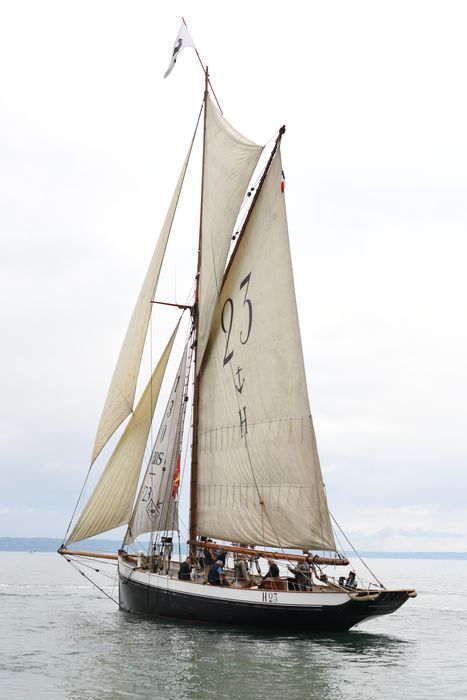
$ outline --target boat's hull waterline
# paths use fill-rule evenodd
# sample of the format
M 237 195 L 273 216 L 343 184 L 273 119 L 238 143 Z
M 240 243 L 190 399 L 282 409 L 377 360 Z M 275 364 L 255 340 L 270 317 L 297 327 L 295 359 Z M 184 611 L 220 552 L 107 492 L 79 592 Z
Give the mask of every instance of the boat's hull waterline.
M 363 596 L 361 600 L 343 591 L 332 591 L 320 590 L 308 592 L 278 591 L 211 586 L 190 581 L 180 581 L 165 575 L 154 574 L 130 566 L 119 560 L 119 591 L 120 609 L 127 612 L 163 618 L 203 623 L 226 624 L 234 626 L 274 627 L 321 632 L 330 631 L 334 632 L 347 631 L 364 620 L 394 612 L 410 597 L 412 592 L 407 590 L 383 591 L 377 595 Z

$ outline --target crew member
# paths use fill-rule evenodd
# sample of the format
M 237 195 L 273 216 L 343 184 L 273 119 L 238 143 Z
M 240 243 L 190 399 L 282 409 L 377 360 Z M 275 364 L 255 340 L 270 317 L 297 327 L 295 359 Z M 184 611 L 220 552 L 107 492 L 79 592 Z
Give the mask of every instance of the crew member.
M 279 577 L 280 573 L 279 572 L 279 568 L 272 558 L 268 558 L 269 569 L 265 576 L 263 576 L 263 580 L 267 579 L 268 578 L 275 578 Z
M 190 559 L 188 556 L 181 564 L 179 568 L 178 577 L 181 580 L 190 580 L 191 568 L 191 564 Z
M 215 563 L 210 566 L 208 577 L 208 583 L 212 585 L 222 586 L 224 585 L 228 585 L 225 578 L 225 573 L 222 565 L 222 561 L 218 559 Z

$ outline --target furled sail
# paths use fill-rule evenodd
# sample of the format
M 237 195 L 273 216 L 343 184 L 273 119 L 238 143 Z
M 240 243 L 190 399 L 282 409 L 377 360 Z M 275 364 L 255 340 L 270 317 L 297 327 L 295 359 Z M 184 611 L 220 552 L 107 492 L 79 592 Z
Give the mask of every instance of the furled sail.
M 206 103 L 206 121 L 203 187 L 201 257 L 201 269 L 199 291 L 199 312 L 197 354 L 197 371 L 199 370 L 208 338 L 219 289 L 221 285 L 230 244 L 235 223 L 250 180 L 262 151 L 261 147 L 245 138 L 226 121 L 208 97 Z
M 128 545 L 141 533 L 172 531 L 178 529 L 178 483 L 180 476 L 180 455 L 183 424 L 186 402 L 182 400 L 186 393 L 187 348 L 185 348 L 165 410 L 151 456 L 135 505 L 124 541 L 124 545 Z
M 192 148 L 192 141 L 183 165 L 164 223 L 131 318 L 110 385 L 96 435 L 92 456 L 92 464 L 109 439 L 121 423 L 131 412 L 133 408 L 138 377 L 151 311 L 151 302 L 154 298 L 168 240 Z
M 281 157 L 277 152 L 229 269 L 221 291 L 199 381 L 198 481 L 197 494 L 197 533 L 225 540 L 287 548 L 306 548 L 336 550 L 323 483 L 309 404 L 294 289 L 284 198 L 281 188 Z
M 137 406 L 91 496 L 81 514 L 66 544 L 68 544 L 85 539 L 127 523 L 130 518 L 142 462 L 156 403 L 179 324 L 179 321 L 139 401 Z

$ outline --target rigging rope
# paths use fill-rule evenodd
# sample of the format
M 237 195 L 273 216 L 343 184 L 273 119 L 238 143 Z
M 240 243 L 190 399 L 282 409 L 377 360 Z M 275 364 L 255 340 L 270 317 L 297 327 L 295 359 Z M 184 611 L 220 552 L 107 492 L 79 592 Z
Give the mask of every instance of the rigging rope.
M 63 555 L 67 561 L 71 564 L 73 568 L 77 571 L 102 593 L 116 604 L 119 605 L 118 601 L 110 595 L 101 587 L 81 570 L 72 559 L 67 556 Z M 92 569 L 96 572 L 100 573 L 102 576 L 106 574 L 98 569 Z M 114 582 L 113 591 L 115 587 L 115 583 Z M 91 569 L 92 567 L 87 566 Z M 115 576 L 114 579 L 115 582 Z
M 386 588 L 369 567 L 359 554 L 355 548 L 337 522 L 331 512 L 330 514 L 332 519 L 339 530 L 353 551 L 356 556 L 368 571 L 382 588 Z

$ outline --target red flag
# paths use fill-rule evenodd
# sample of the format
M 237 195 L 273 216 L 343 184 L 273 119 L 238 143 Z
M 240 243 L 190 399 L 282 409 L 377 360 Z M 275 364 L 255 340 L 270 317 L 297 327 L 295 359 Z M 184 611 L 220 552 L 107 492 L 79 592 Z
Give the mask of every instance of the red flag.
M 174 499 L 176 495 L 180 484 L 180 453 L 179 453 L 177 458 L 177 462 L 173 478 L 171 495 Z
M 284 193 L 285 189 L 285 177 L 284 172 L 285 171 L 281 170 L 281 192 Z

